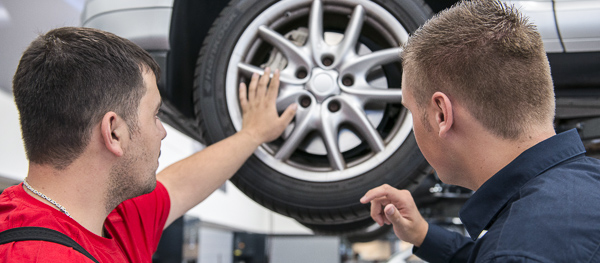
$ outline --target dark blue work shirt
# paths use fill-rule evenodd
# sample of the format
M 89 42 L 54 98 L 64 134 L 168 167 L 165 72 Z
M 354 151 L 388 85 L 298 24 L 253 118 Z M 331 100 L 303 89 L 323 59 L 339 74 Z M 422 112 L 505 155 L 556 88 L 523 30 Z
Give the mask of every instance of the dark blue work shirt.
M 472 239 L 431 224 L 426 237 L 420 248 L 415 249 L 416 255 L 430 262 L 600 262 L 600 160 L 584 156 L 585 150 L 576 130 L 570 130 L 550 138 L 525 151 L 482 185 L 465 204 L 461 210 L 460 217 Z

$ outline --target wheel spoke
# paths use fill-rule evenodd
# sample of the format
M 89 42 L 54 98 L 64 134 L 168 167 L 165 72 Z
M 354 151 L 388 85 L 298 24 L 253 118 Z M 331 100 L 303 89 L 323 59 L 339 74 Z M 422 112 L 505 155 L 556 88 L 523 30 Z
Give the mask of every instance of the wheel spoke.
M 359 39 L 361 30 L 363 25 L 365 14 L 364 8 L 360 5 L 357 5 L 354 10 L 350 21 L 345 31 L 343 41 L 339 44 L 339 48 L 337 53 L 338 57 L 336 61 L 341 61 L 341 57 L 349 53 L 354 54 L 358 39 Z
M 324 39 L 323 30 L 323 8 L 321 0 L 314 0 L 312 4 L 310 13 L 309 18 L 309 39 L 310 49 L 312 50 L 313 58 L 319 65 L 319 66 L 323 66 L 321 60 L 321 56 L 324 52 L 323 51 L 327 50 L 329 46 L 325 43 Z
M 310 97 L 309 93 L 301 88 L 299 87 L 291 86 L 287 88 L 280 90 L 278 97 L 277 96 L 276 107 L 278 112 L 282 112 L 291 104 L 299 101 L 299 97 L 303 95 Z
M 362 78 L 366 78 L 367 73 L 376 66 L 382 65 L 397 61 L 400 61 L 400 52 L 403 50 L 400 48 L 390 48 L 388 49 L 381 50 L 361 56 L 356 59 L 344 64 L 340 71 L 341 76 L 349 74 L 354 75 L 357 80 L 359 76 Z
M 328 107 L 322 107 L 321 112 L 322 117 L 320 131 L 326 148 L 329 161 L 331 165 L 334 170 L 344 170 L 346 165 L 342 154 L 341 153 L 338 142 L 339 122 L 336 117 L 337 114 L 329 112 Z
M 400 89 L 384 89 L 371 87 L 371 86 L 367 81 L 367 76 L 372 69 L 379 66 L 400 60 L 400 56 L 401 48 L 389 48 L 361 56 L 356 59 L 346 63 L 341 67 L 340 74 L 342 76 L 353 76 L 354 81 L 351 87 L 340 85 L 342 91 L 355 97 L 360 100 L 363 104 L 374 101 L 385 102 L 401 102 L 402 97 L 402 93 Z
M 307 126 L 301 126 L 299 127 L 295 127 L 293 131 L 275 155 L 274 158 L 280 160 L 284 161 L 289 159 L 289 158 L 298 147 L 302 140 L 308 132 Z
M 362 105 L 364 105 L 369 102 L 379 102 L 396 103 L 400 103 L 402 99 L 402 90 L 398 89 L 385 89 L 368 87 L 366 88 L 352 88 L 341 86 L 341 90 L 346 93 L 356 98 L 361 101 Z
M 238 68 L 242 74 L 246 76 L 246 77 L 250 77 L 253 73 L 256 73 L 260 75 L 264 74 L 264 69 L 257 67 L 253 65 L 241 62 L 239 63 L 238 64 Z
M 342 113 L 347 117 L 347 122 L 351 124 L 362 136 L 366 140 L 370 147 L 374 152 L 382 152 L 385 146 L 381 137 L 375 128 L 371 124 L 363 110 L 344 100 L 340 100 L 342 103 Z
M 263 75 L 264 73 L 264 69 L 253 65 L 241 62 L 239 63 L 238 64 L 238 68 L 242 74 L 249 78 L 250 78 L 253 73 L 258 73 L 259 75 Z M 280 79 L 281 85 L 282 87 L 288 84 L 293 85 L 299 85 L 303 83 L 303 81 L 298 79 L 290 73 L 290 71 L 285 70 L 280 72 Z M 271 76 L 272 78 L 272 74 L 271 72 Z
M 288 67 L 292 66 L 292 68 L 304 67 L 307 69 L 311 68 L 311 63 L 310 57 L 306 55 L 307 52 L 303 50 L 287 39 L 280 34 L 263 25 L 259 27 L 258 32 L 262 39 L 273 45 L 276 48 L 284 54 L 288 61 Z
M 315 123 L 318 123 L 319 114 L 318 107 L 315 106 L 304 109 L 299 107 L 296 116 L 295 126 L 292 132 L 275 155 L 274 157 L 279 160 L 285 160 L 289 159 L 289 158 L 302 142 L 309 132 L 316 129 Z

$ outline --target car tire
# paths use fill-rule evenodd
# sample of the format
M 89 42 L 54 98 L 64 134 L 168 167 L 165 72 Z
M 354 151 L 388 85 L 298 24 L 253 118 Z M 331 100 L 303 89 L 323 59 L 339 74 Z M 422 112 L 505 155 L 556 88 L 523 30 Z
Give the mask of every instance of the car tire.
M 362 55 L 332 54 L 333 65 L 326 61 L 328 52 L 319 59 L 318 48 L 311 49 L 313 60 L 305 60 L 292 57 L 281 44 L 282 37 L 298 41 L 320 26 L 326 34 L 344 36 L 346 25 L 353 23 L 353 16 L 363 14 L 362 24 L 356 45 L 349 52 L 365 49 L 367 55 L 379 52 L 398 52 L 410 33 L 414 31 L 432 15 L 431 10 L 421 1 L 352 0 L 340 1 L 319 0 L 315 2 L 302 0 L 233 0 L 214 23 L 201 49 L 197 63 L 194 92 L 196 115 L 208 145 L 217 142 L 241 130 L 241 113 L 238 102 L 237 89 L 239 82 L 248 82 L 252 72 L 260 72 L 265 65 L 281 69 L 282 86 L 277 108 L 282 111 L 292 102 L 300 104 L 294 121 L 280 139 L 262 145 L 246 162 L 231 180 L 241 191 L 260 204 L 276 212 L 293 218 L 317 232 L 341 233 L 354 231 L 372 225 L 368 204 L 362 204 L 358 201 L 369 189 L 385 184 L 404 189 L 413 189 L 430 168 L 418 148 L 412 133 L 412 116 L 400 103 L 397 95 L 400 89 L 401 69 L 399 59 L 393 57 L 367 69 L 361 68 L 358 60 Z M 350 104 L 361 96 L 352 89 L 361 81 L 370 85 L 372 80 L 386 83 L 382 94 L 393 94 L 394 102 L 382 95 L 375 100 L 375 105 L 361 105 L 364 115 L 335 111 L 355 107 Z M 332 94 L 317 96 L 314 88 L 310 91 L 299 89 L 318 76 L 338 74 L 337 86 L 346 85 Z M 341 116 L 339 130 L 327 133 L 305 118 L 316 106 L 325 113 L 314 115 L 320 125 L 327 125 L 326 117 Z M 294 133 L 308 128 L 302 125 L 310 125 L 311 132 L 295 137 Z M 287 91 L 295 89 L 296 95 L 285 96 Z M 341 82 L 345 76 L 350 76 L 351 83 Z M 339 103 L 336 109 L 330 108 L 333 100 Z M 276 155 L 283 149 L 288 149 L 288 154 Z M 319 12 L 313 10 L 322 10 L 322 20 L 317 19 Z M 344 126 L 347 121 L 359 126 Z M 332 231 L 322 231 L 332 225 Z

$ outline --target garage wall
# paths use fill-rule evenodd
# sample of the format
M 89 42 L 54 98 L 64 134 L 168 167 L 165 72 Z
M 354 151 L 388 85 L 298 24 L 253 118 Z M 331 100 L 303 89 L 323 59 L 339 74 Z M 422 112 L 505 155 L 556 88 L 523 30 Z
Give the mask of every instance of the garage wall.
M 10 90 L 13 75 L 17 66 L 22 53 L 33 39 L 39 34 L 47 31 L 53 28 L 64 26 L 76 26 L 80 24 L 80 14 L 84 4 L 84 0 L 0 0 L 0 89 L 6 91 Z
M 34 0 L 0 0 L 0 124 L 0 187 L 4 188 L 6 186 L 22 180 L 27 172 L 27 166 L 18 123 L 18 116 L 11 92 L 12 79 L 22 53 L 33 39 L 40 33 L 59 26 L 74 26 L 79 25 L 80 15 L 85 0 L 46 0 L 42 1 Z
M 41 33 L 53 28 L 63 26 L 79 26 L 80 14 L 84 4 L 84 0 L 46 0 L 42 1 L 34 0 L 0 0 L 0 124 L 0 187 L 5 187 L 21 181 L 27 172 L 27 165 L 18 122 L 18 114 L 12 96 L 12 79 L 22 53 L 33 39 Z
M 0 91 L 0 123 L 3 125 L 0 125 L 0 171 L 0 182 L 3 182 L 3 186 L 11 185 L 22 180 L 27 172 L 27 163 L 24 148 L 22 142 L 17 109 L 11 94 L 4 91 Z

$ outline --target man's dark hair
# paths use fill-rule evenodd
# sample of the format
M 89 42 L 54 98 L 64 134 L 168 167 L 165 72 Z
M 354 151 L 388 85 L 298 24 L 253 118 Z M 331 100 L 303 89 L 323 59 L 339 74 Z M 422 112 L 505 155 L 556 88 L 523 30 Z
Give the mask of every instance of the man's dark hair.
M 48 164 L 62 170 L 79 157 L 89 142 L 93 127 L 97 125 L 108 111 L 113 111 L 126 121 L 131 132 L 137 132 L 137 112 L 140 101 L 146 91 L 142 73 L 151 70 L 159 80 L 159 67 L 148 53 L 132 42 L 110 33 L 90 28 L 65 27 L 52 30 L 36 38 L 23 54 L 13 80 L 13 93 L 19 113 L 23 139 L 27 156 L 30 162 L 38 164 Z

